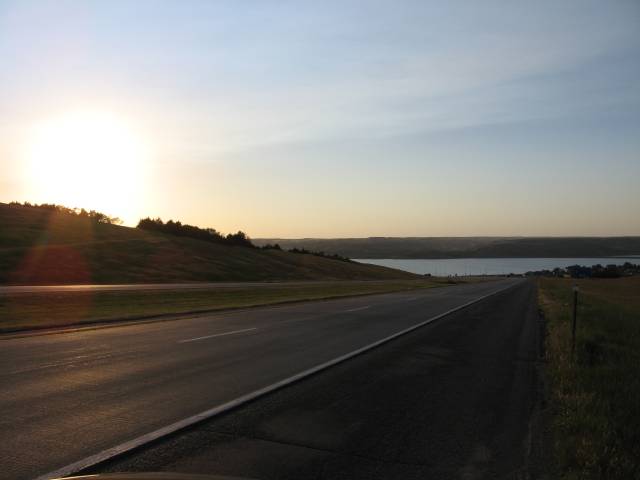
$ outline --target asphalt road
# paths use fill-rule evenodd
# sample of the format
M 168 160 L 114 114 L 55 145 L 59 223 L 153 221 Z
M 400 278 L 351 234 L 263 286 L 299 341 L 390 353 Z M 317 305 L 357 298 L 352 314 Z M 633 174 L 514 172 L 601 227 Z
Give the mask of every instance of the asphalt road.
M 540 331 L 533 286 L 528 283 L 488 299 L 306 380 L 95 469 L 91 473 L 126 471 L 162 471 L 227 475 L 268 480 L 307 479 L 521 479 L 538 478 L 545 473 L 540 418 L 535 412 L 540 403 L 538 377 Z
M 465 445 L 465 430 L 484 423 L 481 414 L 493 425 L 496 414 L 510 432 L 511 421 L 526 422 L 529 392 L 524 392 L 524 372 L 529 372 L 535 344 L 529 318 L 521 315 L 534 307 L 530 285 L 517 279 L 479 284 L 213 314 L 171 322 L 150 323 L 71 333 L 0 340 L 0 422 L 3 440 L 0 444 L 0 471 L 5 479 L 30 479 L 241 396 L 349 352 L 508 285 L 515 287 L 478 304 L 491 304 L 488 314 L 505 303 L 510 306 L 487 319 L 471 315 L 472 306 L 461 316 L 449 317 L 344 364 L 361 366 L 349 384 L 359 387 L 362 404 L 349 410 L 354 414 L 361 410 L 366 417 L 373 408 L 379 421 L 368 426 L 368 443 L 385 445 L 391 459 L 401 446 L 385 433 L 378 434 L 376 425 L 393 430 L 394 419 L 403 413 L 392 409 L 362 388 L 392 382 L 395 373 L 411 381 L 410 373 L 403 374 L 403 361 L 389 364 L 377 356 L 384 348 L 400 353 L 397 343 L 416 338 L 429 338 L 435 327 L 453 324 L 453 331 L 430 340 L 436 351 L 421 353 L 426 368 L 431 361 L 434 367 L 416 376 L 438 388 L 423 391 L 434 419 L 441 423 L 449 414 L 457 429 L 449 431 L 449 443 Z M 285 401 L 280 410 L 284 423 L 271 419 L 286 433 L 313 436 L 313 419 L 307 421 L 299 406 L 291 411 Z M 309 390 L 307 394 L 319 400 L 334 394 L 350 397 L 344 387 L 332 386 L 331 378 L 343 367 L 336 367 L 281 392 L 328 380 L 322 390 Z M 460 411 L 442 383 L 456 384 L 459 399 L 487 396 L 473 411 Z M 334 430 L 315 439 L 336 451 L 351 437 L 334 423 Z M 262 449 L 254 447 L 251 468 L 256 468 L 257 478 L 282 478 L 288 468 L 260 470 L 258 457 Z M 469 367 L 469 373 L 448 381 L 450 366 L 461 362 Z M 464 360 L 456 349 L 456 341 L 468 345 L 471 357 Z M 394 396 L 404 397 L 411 393 L 396 380 Z M 516 399 L 507 387 L 514 384 L 521 385 Z M 506 387 L 499 389 L 493 374 L 504 380 Z M 511 412 L 520 408 L 506 419 L 499 411 Z M 356 423 L 347 425 L 347 431 L 356 430 Z M 421 419 L 416 419 L 414 428 L 421 429 Z M 286 421 L 287 410 L 294 422 Z M 188 448 L 195 455 L 202 450 Z M 269 403 L 279 395 L 268 396 Z

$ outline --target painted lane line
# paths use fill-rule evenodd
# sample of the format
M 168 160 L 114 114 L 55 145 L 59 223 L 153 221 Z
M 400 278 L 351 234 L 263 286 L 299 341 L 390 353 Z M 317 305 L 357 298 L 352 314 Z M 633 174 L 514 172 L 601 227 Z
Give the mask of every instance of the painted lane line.
M 389 336 L 346 354 L 338 357 L 240 397 L 171 424 L 98 453 L 35 478 L 34 480 L 50 480 L 54 478 L 63 477 L 76 473 L 133 450 L 158 439 L 243 405 L 260 397 L 273 392 L 366 352 L 442 318 L 466 308 L 485 299 L 519 285 L 522 282 L 517 282 L 482 296 Z
M 186 343 L 191 342 L 208 339 L 218 337 L 236 334 L 251 331 L 257 330 L 257 326 L 252 328 L 250 328 L 215 334 L 187 339 L 178 341 L 178 343 Z
M 347 310 L 344 310 L 343 313 L 350 312 L 352 312 L 364 310 L 370 308 L 370 305 L 362 307 L 360 307 Z

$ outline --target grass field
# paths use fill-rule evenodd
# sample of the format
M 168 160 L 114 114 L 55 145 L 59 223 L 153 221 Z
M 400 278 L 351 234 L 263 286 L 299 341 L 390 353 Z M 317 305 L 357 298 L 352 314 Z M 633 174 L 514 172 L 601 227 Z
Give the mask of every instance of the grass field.
M 551 388 L 552 427 L 554 440 L 554 449 L 559 475 L 566 479 L 623 479 L 640 478 L 640 276 L 617 279 L 586 279 L 577 281 L 566 279 L 541 279 L 539 285 L 540 303 L 547 319 L 546 351 Z M 572 287 L 575 282 L 580 286 L 577 331 L 577 342 L 575 359 L 570 356 Z
M 355 295 L 370 294 L 436 287 L 453 283 L 445 278 L 425 280 L 404 280 L 377 282 L 329 282 L 288 285 L 269 285 L 257 287 L 210 288 L 181 290 L 139 291 L 119 291 L 10 294 L 0 294 L 0 332 L 28 329 L 65 326 L 105 320 L 122 319 L 194 311 L 204 311 L 274 304 L 286 302 L 323 299 Z

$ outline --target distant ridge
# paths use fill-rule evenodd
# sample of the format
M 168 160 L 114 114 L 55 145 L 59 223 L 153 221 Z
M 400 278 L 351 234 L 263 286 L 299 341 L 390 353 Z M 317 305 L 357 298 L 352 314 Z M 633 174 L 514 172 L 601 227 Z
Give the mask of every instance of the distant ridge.
M 369 259 L 389 258 L 394 259 L 494 258 L 509 258 L 544 257 L 559 258 L 633 256 L 640 255 L 640 236 L 624 236 L 620 237 L 403 237 L 383 237 L 328 239 L 307 238 L 299 239 L 286 239 L 274 238 L 253 240 L 256 245 L 268 243 L 278 243 L 284 248 L 303 248 L 342 255 L 352 258 Z

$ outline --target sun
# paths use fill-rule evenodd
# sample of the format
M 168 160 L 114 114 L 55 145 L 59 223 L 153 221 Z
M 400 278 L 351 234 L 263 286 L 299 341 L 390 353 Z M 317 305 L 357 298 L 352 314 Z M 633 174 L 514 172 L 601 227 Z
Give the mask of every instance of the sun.
M 81 111 L 67 113 L 50 118 L 36 125 L 27 144 L 26 171 L 31 198 L 37 201 L 95 210 L 122 218 L 127 224 L 135 221 L 143 200 L 149 156 L 149 149 L 141 134 L 122 118 L 112 113 L 102 112 Z

